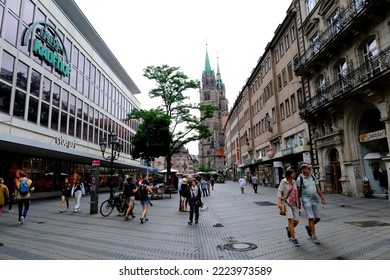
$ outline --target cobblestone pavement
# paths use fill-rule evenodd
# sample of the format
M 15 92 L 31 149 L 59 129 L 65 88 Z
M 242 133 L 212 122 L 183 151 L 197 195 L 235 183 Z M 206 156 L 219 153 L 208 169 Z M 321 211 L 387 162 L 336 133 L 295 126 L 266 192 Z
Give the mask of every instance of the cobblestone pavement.
M 188 225 L 188 213 L 178 211 L 179 198 L 177 194 L 152 202 L 154 206 L 149 208 L 149 221 L 141 224 L 139 219 L 141 208 L 136 200 L 135 219 L 127 221 L 115 211 L 108 217 L 103 217 L 99 214 L 89 214 L 89 196 L 83 196 L 80 213 L 76 213 L 72 211 L 60 213 L 60 199 L 32 200 L 30 211 L 23 226 L 17 223 L 17 205 L 12 213 L 4 212 L 0 217 L 1 242 L 0 247 L 0 259 L 9 260 L 124 260 L 128 259 L 149 260 L 311 260 L 390 260 L 390 201 L 382 199 L 351 198 L 335 194 L 325 194 L 327 204 L 321 213 L 323 218 L 317 226 L 317 235 L 322 244 L 316 245 L 309 239 L 304 226 L 308 223 L 303 213 L 300 223 L 297 227 L 297 237 L 301 243 L 301 247 L 294 247 L 287 237 L 285 228 L 287 223 L 286 218 L 279 215 L 276 204 L 277 188 L 259 186 L 259 191 L 255 195 L 250 185 L 245 188 L 245 193 L 241 194 L 237 182 L 227 182 L 223 184 L 216 184 L 211 196 L 205 197 L 199 224 Z M 99 195 L 99 203 L 107 198 L 108 194 L 104 193 Z M 72 199 L 71 207 L 75 206 Z

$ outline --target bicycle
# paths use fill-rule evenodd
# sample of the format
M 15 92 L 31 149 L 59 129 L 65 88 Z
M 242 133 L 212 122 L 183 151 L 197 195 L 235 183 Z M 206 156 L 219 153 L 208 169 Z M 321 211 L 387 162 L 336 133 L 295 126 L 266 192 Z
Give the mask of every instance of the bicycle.
M 110 198 L 106 200 L 101 204 L 100 209 L 100 214 L 104 217 L 109 216 L 113 211 L 115 207 L 119 213 L 122 213 L 126 211 L 127 207 L 123 196 L 123 192 L 118 193 L 120 194 L 114 194 L 110 195 Z

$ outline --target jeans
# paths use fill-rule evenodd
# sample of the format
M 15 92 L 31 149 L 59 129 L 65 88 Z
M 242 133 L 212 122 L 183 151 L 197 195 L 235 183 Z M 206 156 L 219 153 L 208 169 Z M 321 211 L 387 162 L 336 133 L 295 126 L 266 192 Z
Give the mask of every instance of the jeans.
M 29 207 L 30 199 L 18 199 L 19 216 L 19 222 L 22 215 L 25 219 L 29 210 Z M 24 205 L 24 210 L 23 208 Z
M 195 211 L 195 220 L 197 221 L 199 218 L 199 207 L 194 205 L 195 204 L 190 204 L 190 215 L 189 219 L 192 223 L 194 214 Z

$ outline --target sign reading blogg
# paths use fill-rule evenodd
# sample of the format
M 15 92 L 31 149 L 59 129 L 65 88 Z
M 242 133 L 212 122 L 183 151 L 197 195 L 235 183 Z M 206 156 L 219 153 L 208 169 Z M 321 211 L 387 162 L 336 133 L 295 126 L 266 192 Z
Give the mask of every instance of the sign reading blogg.
M 49 23 L 43 21 L 39 21 L 32 24 L 27 30 L 23 39 L 22 45 L 27 46 L 29 42 L 33 39 L 32 44 L 33 46 L 33 54 L 44 60 L 46 64 L 53 66 L 58 73 L 64 76 L 69 77 L 71 72 L 71 66 L 69 63 L 68 56 L 63 42 L 60 35 L 56 30 L 54 26 Z M 32 38 L 34 33 L 36 34 L 36 38 Z

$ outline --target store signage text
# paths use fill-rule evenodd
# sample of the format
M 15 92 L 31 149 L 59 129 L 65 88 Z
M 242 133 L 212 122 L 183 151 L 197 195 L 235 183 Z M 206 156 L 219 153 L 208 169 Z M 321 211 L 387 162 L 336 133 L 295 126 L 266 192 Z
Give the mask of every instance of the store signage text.
M 55 143 L 60 146 L 63 146 L 70 149 L 75 149 L 76 147 L 76 141 L 71 141 L 67 139 L 65 139 L 61 136 L 62 137 L 56 137 L 55 139 Z
M 53 66 L 57 72 L 64 76 L 69 77 L 70 75 L 71 69 L 65 47 L 63 42 L 60 36 L 57 32 L 55 28 L 49 23 L 43 21 L 39 21 L 32 24 L 27 30 L 23 39 L 22 45 L 28 46 L 29 41 L 32 39 L 34 32 L 38 36 L 32 41 L 33 49 L 33 53 L 37 56 L 45 61 L 49 65 Z M 37 28 L 38 25 L 41 28 Z
M 268 158 L 272 158 L 275 154 L 276 152 L 274 148 L 272 147 L 268 148 L 265 150 L 265 151 Z
M 359 137 L 360 142 L 366 142 L 381 139 L 386 138 L 386 131 L 387 130 L 383 129 L 381 130 L 380 130 L 368 133 L 361 134 Z

